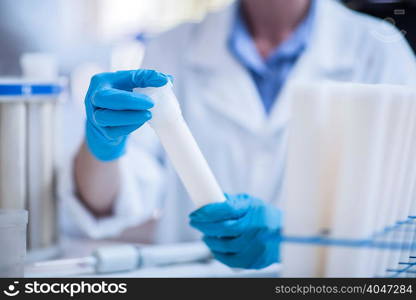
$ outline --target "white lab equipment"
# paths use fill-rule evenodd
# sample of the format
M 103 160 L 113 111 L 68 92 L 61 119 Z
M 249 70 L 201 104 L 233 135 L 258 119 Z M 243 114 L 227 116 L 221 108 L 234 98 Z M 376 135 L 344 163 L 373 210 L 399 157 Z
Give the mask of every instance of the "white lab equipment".
M 332 102 L 326 101 L 326 90 L 315 85 L 305 85 L 300 88 L 294 89 L 292 98 L 298 100 L 293 102 L 293 116 L 290 127 L 290 146 L 288 156 L 287 185 L 287 199 L 283 207 L 286 212 L 284 234 L 288 236 L 317 236 L 328 233 L 332 209 L 330 200 L 334 195 L 336 185 L 337 171 L 340 162 L 337 149 L 343 148 L 342 137 L 335 129 L 339 128 L 342 111 L 336 106 L 331 106 Z M 312 277 L 321 275 L 324 271 L 320 262 L 325 254 L 325 249 L 317 245 L 292 244 L 282 248 L 282 259 L 285 263 L 284 276 L 299 276 Z M 296 217 L 292 217 L 292 212 L 296 212 Z M 319 212 L 312 215 L 313 211 Z M 291 257 L 298 257 L 292 260 Z M 323 129 L 327 129 L 326 134 Z
M 395 202 L 395 209 L 390 212 L 396 222 L 392 226 L 402 227 L 398 230 L 395 230 L 391 236 L 391 240 L 395 242 L 402 242 L 411 240 L 409 236 L 405 237 L 406 233 L 406 224 L 409 214 L 411 205 L 413 200 L 408 191 L 413 188 L 415 181 L 414 172 L 415 164 L 411 163 L 415 158 L 411 146 L 414 141 L 415 134 L 414 127 L 415 129 L 416 103 L 415 98 L 411 99 L 408 94 L 402 92 L 397 95 L 397 101 L 401 101 L 406 102 L 402 105 L 406 111 L 402 115 L 405 125 L 400 135 L 402 138 L 402 148 L 399 155 L 399 158 L 397 174 L 397 190 L 392 197 L 398 199 Z M 408 257 L 401 257 L 401 251 L 391 251 L 385 258 L 384 272 L 386 272 L 380 276 L 389 276 L 392 270 L 397 270 L 399 266 L 399 262 L 403 264 Z
M 166 152 L 188 192 L 191 198 L 198 207 L 211 203 L 225 200 L 225 196 L 215 178 L 185 121 L 170 82 L 161 87 L 135 88 L 134 92 L 144 93 L 154 100 L 154 106 L 151 110 L 152 114 L 152 118 L 149 122 L 150 126 L 154 129 L 160 140 Z
M 389 109 L 392 115 L 391 119 L 390 130 L 391 137 L 389 141 L 390 157 L 387 157 L 383 160 L 386 168 L 384 172 L 385 179 L 383 184 L 380 188 L 381 192 L 379 197 L 385 206 L 385 211 L 379 214 L 382 218 L 382 228 L 377 230 L 385 230 L 382 239 L 388 242 L 393 242 L 398 232 L 394 229 L 398 222 L 400 222 L 399 211 L 405 209 L 403 205 L 404 198 L 400 187 L 403 176 L 405 176 L 403 168 L 403 164 L 407 164 L 405 145 L 407 139 L 410 139 L 409 134 L 411 115 L 411 103 L 412 99 L 407 99 L 406 94 L 402 91 L 398 90 L 395 92 L 390 90 L 389 94 L 395 101 L 391 104 Z M 387 276 L 386 270 L 388 269 L 388 258 L 391 253 L 388 248 L 376 251 L 375 256 L 376 263 L 375 276 Z M 395 93 L 394 97 L 392 93 Z
M 55 192 L 55 175 L 58 158 L 58 144 L 57 140 L 60 129 L 58 125 L 59 113 L 58 99 L 60 98 L 63 81 L 59 79 L 57 58 L 52 54 L 40 52 L 27 52 L 21 56 L 20 63 L 24 80 L 53 85 L 52 94 L 45 93 L 36 100 L 26 101 L 27 129 L 27 194 L 27 206 L 29 210 L 29 246 L 28 260 L 33 260 L 49 258 L 56 256 L 59 250 L 57 244 L 57 220 Z
M 13 81 L 6 80 L 0 80 L 0 162 L 0 208 L 16 208 L 20 209 L 24 208 L 26 201 L 26 145 L 27 141 L 26 134 L 26 111 L 25 104 L 19 98 L 15 99 L 15 93 L 14 89 L 21 90 L 17 93 L 22 96 L 24 92 L 23 87 L 20 83 L 16 86 Z
M 308 239 L 312 245 L 284 243 L 282 258 L 284 276 L 338 276 L 347 277 L 402 276 L 405 272 L 404 266 L 409 267 L 409 250 L 415 248 L 411 233 L 406 235 L 402 227 L 409 218 L 415 199 L 410 199 L 410 192 L 414 187 L 414 167 L 410 167 L 416 158 L 411 146 L 414 138 L 416 90 L 403 86 L 321 82 L 316 84 L 299 84 L 293 95 L 293 117 L 290 129 L 289 152 L 287 171 L 287 188 L 285 236 L 290 241 L 297 237 Z
M 387 112 L 386 101 L 381 96 L 387 91 L 381 86 L 371 86 L 355 84 L 336 85 L 327 87 L 330 94 L 326 101 L 333 101 L 335 106 L 339 107 L 342 112 L 340 116 L 343 127 L 337 129 L 342 139 L 342 150 L 338 152 L 340 163 L 336 180 L 334 199 L 330 199 L 330 206 L 332 206 L 330 233 L 330 237 L 345 239 L 356 239 L 361 240 L 366 239 L 374 233 L 373 224 L 376 216 L 375 212 L 378 206 L 377 192 L 379 188 L 379 179 L 383 174 L 381 168 L 383 146 L 383 124 L 385 124 Z M 371 249 L 363 248 L 334 247 L 327 249 L 328 262 L 325 271 L 325 276 L 334 277 L 348 276 L 353 273 L 355 276 L 368 277 L 372 275 L 366 265 L 371 256 Z
M 55 121 L 57 110 L 57 103 L 63 89 L 63 83 L 60 79 L 50 80 L 40 80 L 16 78 L 0 79 L 0 208 L 13 208 L 22 209 L 26 208 L 29 212 L 28 239 L 28 259 L 41 259 L 57 255 L 58 251 L 57 240 L 58 236 L 57 229 L 57 218 L 55 192 L 56 151 L 55 134 L 57 127 Z
M 14 209 L 0 209 L 0 243 L 1 247 L 0 256 L 0 278 L 5 277 L 23 277 L 24 271 L 24 266 L 26 251 L 26 230 L 28 219 L 28 215 L 26 210 Z

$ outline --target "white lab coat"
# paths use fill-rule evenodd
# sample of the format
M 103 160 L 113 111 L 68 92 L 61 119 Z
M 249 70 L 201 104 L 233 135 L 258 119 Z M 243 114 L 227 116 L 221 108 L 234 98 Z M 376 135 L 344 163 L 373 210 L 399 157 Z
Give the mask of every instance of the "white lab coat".
M 224 10 L 209 15 L 202 23 L 182 25 L 156 38 L 147 48 L 144 66 L 174 75 L 176 93 L 181 104 L 185 118 L 223 190 L 229 193 L 248 193 L 279 205 L 284 198 L 283 189 L 288 123 L 291 114 L 289 96 L 291 87 L 295 81 L 313 81 L 323 79 L 369 83 L 416 84 L 416 63 L 411 49 L 397 31 L 389 28 L 387 37 L 384 25 L 374 18 L 356 13 L 331 0 L 318 0 L 316 22 L 309 46 L 296 65 L 269 116 L 265 114 L 260 97 L 249 74 L 228 51 L 227 38 L 235 9 L 233 5 Z M 113 216 L 97 220 L 87 212 L 75 196 L 72 180 L 72 170 L 69 166 L 61 177 L 60 193 L 65 229 L 95 238 L 115 236 L 127 227 L 139 224 L 154 216 L 157 210 L 160 214 L 157 232 L 153 239 L 157 242 L 176 242 L 192 240 L 199 237 L 199 233 L 188 225 L 188 214 L 195 208 L 169 162 L 165 158 L 157 138 L 147 126 L 138 130 L 130 139 L 127 155 L 121 159 L 122 167 L 122 183 L 121 192 L 115 204 Z

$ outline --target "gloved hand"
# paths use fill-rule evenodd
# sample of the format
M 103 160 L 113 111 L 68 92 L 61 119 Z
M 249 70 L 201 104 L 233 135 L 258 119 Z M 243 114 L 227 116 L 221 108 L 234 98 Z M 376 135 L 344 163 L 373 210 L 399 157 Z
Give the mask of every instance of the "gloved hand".
M 111 73 L 104 73 L 93 76 L 86 97 L 85 102 L 87 122 L 86 123 L 86 139 L 89 150 L 98 160 L 107 161 L 116 159 L 122 156 L 125 152 L 126 142 L 128 134 L 137 129 L 152 117 L 149 109 L 153 107 L 153 102 L 147 95 L 134 93 L 133 94 L 132 89 L 138 87 L 156 87 L 163 86 L 169 80 L 168 76 L 153 70 L 146 70 L 140 69 L 131 71 L 122 71 Z
M 203 233 L 203 240 L 210 249 L 217 260 L 231 267 L 237 268 L 260 269 L 279 261 L 280 257 L 279 255 L 281 235 L 280 236 L 281 222 L 281 212 L 275 207 L 262 201 L 262 200 L 244 194 L 235 196 L 226 195 L 227 200 L 224 202 L 209 204 L 202 207 L 190 214 L 190 224 Z

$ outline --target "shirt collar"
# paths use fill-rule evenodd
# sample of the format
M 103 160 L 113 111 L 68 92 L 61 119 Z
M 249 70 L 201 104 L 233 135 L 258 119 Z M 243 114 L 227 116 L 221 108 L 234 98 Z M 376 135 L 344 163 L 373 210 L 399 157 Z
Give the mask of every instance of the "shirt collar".
M 261 57 L 250 34 L 246 23 L 241 13 L 240 6 L 235 10 L 234 21 L 230 33 L 228 43 L 229 43 L 229 47 L 234 56 L 246 67 L 259 74 L 266 72 L 268 68 L 278 64 L 281 60 L 297 58 L 307 46 L 310 40 L 310 36 L 316 13 L 316 0 L 311 0 L 310 8 L 307 15 L 301 23 L 297 26 L 295 30 L 288 39 L 274 49 L 266 60 Z

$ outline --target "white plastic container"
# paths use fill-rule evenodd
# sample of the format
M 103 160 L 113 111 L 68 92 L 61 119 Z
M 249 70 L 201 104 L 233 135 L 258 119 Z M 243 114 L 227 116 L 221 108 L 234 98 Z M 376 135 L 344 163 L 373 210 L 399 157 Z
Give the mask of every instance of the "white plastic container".
M 56 256 L 59 250 L 57 244 L 58 239 L 57 224 L 56 199 L 54 194 L 56 157 L 56 124 L 57 104 L 63 89 L 63 82 L 59 80 L 40 80 L 16 78 L 0 79 L 0 208 L 28 209 L 29 213 L 28 240 L 28 260 L 35 260 L 44 259 Z
M 26 252 L 26 230 L 28 219 L 28 212 L 24 210 L 8 209 L 10 210 L 0 209 L 0 278 L 9 277 L 23 277 L 24 273 L 24 264 Z
M 152 118 L 149 122 L 150 126 L 154 129 L 162 144 L 178 175 L 182 181 L 190 197 L 198 207 L 211 203 L 225 200 L 225 197 L 210 168 L 183 118 L 181 110 L 177 99 L 173 92 L 171 82 L 161 87 L 137 88 L 133 91 L 147 95 L 156 103 L 151 110 L 152 114 Z
M 373 86 L 354 84 L 345 84 L 341 86 L 337 85 L 328 87 L 331 91 L 331 101 L 337 102 L 342 109 L 344 117 L 344 130 L 339 133 L 344 135 L 342 153 L 340 157 L 342 162 L 340 166 L 336 195 L 333 199 L 333 205 L 331 229 L 331 238 L 346 240 L 363 240 L 370 239 L 374 232 L 374 226 L 378 204 L 377 192 L 379 188 L 380 177 L 383 176 L 381 162 L 383 157 L 384 129 L 388 113 L 386 104 L 389 100 L 382 97 L 385 92 L 385 88 L 378 86 Z M 367 264 L 373 250 L 366 248 L 354 248 L 342 246 L 332 246 L 327 253 L 327 262 L 325 275 L 329 277 L 365 277 L 372 276 Z

